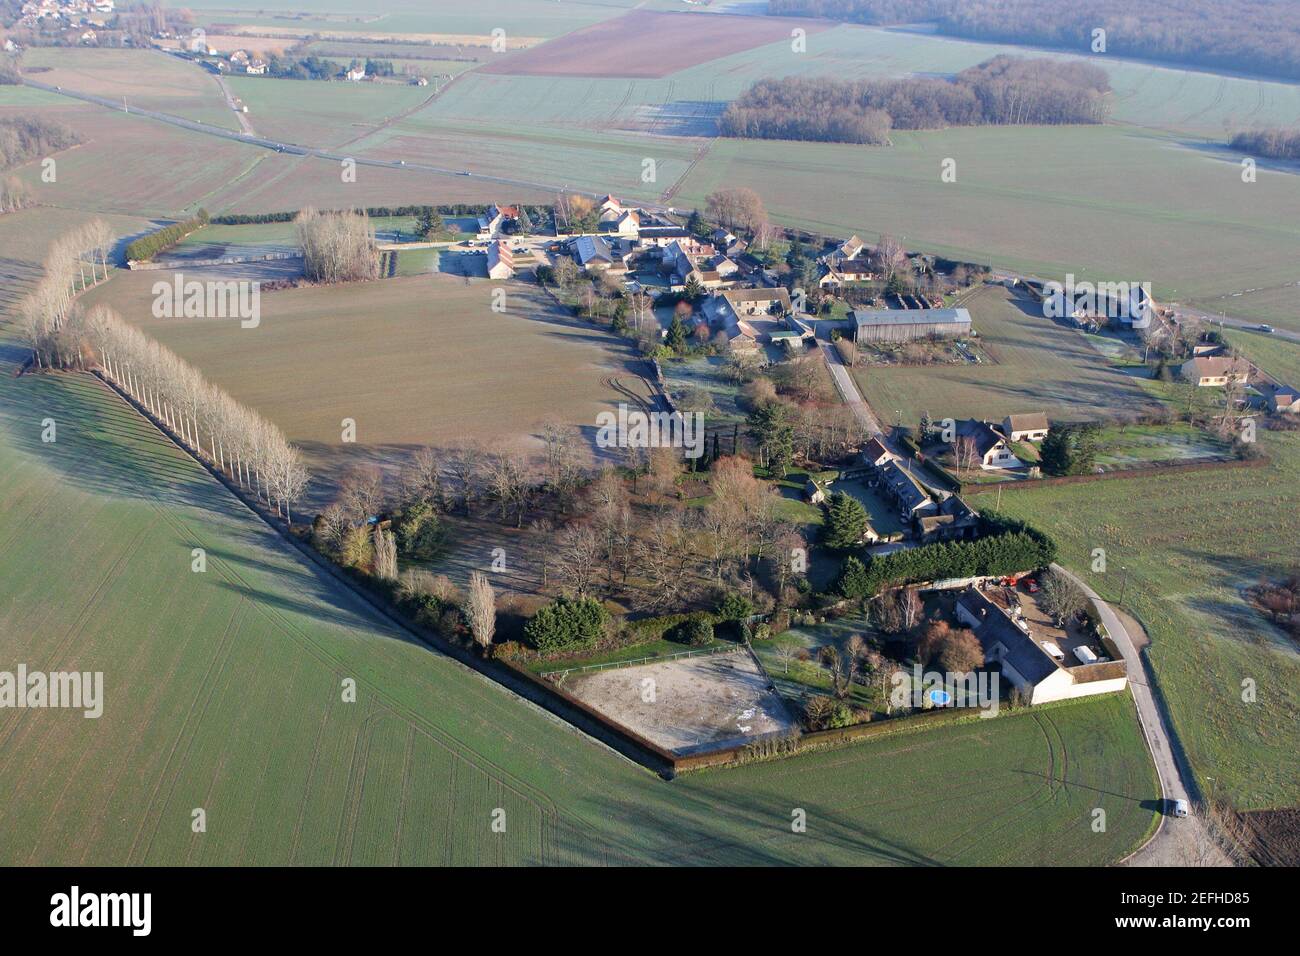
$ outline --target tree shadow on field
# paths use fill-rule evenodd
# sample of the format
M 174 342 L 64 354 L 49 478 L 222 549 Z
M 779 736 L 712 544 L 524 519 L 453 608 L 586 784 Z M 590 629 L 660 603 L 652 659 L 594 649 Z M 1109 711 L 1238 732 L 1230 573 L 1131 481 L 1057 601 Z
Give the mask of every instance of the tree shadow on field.
M 529 863 L 692 866 L 853 865 L 933 866 L 942 864 L 866 823 L 808 798 L 799 791 L 800 774 L 783 772 L 790 762 L 806 758 L 794 757 L 775 763 L 707 771 L 668 782 L 646 779 L 646 791 L 628 794 L 623 800 L 595 795 L 559 823 L 553 843 L 567 858 L 546 860 L 534 856 Z M 780 780 L 779 790 L 770 787 L 764 792 L 746 788 L 744 778 L 763 771 L 772 768 Z M 578 819 L 623 822 L 631 832 L 619 837 L 611 828 L 579 824 Z M 795 833 L 791 827 L 795 807 L 807 810 L 807 832 Z

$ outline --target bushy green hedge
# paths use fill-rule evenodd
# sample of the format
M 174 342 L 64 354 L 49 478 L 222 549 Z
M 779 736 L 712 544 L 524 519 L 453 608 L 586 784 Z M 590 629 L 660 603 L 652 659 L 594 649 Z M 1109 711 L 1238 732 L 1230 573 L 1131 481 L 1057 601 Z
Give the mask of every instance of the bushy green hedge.
M 874 596 L 886 587 L 951 578 L 1003 575 L 1048 566 L 1056 559 L 1056 544 L 1050 537 L 1020 522 L 1000 516 L 982 516 L 984 536 L 972 541 L 943 542 L 869 557 L 865 563 L 856 556 L 849 557 L 843 563 L 833 591 L 845 597 L 855 599 Z
M 590 598 L 574 599 L 561 597 L 541 608 L 524 627 L 524 637 L 540 654 L 595 647 L 604 635 L 609 616 L 600 602 Z
M 190 219 L 168 226 L 133 241 L 126 248 L 126 259 L 133 261 L 151 261 L 157 254 L 174 246 L 189 234 L 209 223 L 209 216 L 205 210 L 200 209 L 196 215 Z

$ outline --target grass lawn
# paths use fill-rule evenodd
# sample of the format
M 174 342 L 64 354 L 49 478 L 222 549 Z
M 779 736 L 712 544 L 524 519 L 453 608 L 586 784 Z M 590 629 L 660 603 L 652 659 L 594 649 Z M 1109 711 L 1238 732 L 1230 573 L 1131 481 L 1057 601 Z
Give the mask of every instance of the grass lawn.
M 1119 470 L 1151 464 L 1231 457 L 1231 444 L 1202 429 L 1183 422 L 1163 425 L 1117 425 L 1104 427 L 1098 436 L 1097 465 L 1108 470 Z
M 914 426 L 927 411 L 935 421 L 975 417 L 997 421 L 1008 415 L 1041 411 L 1056 419 L 1100 418 L 1122 412 L 1150 411 L 1159 406 L 1128 371 L 1113 367 L 1075 331 L 1043 317 L 1032 302 L 1000 286 L 987 285 L 966 299 L 982 348 L 995 361 L 976 365 L 854 369 L 853 375 L 868 402 L 884 418 L 892 422 L 901 411 L 903 423 Z

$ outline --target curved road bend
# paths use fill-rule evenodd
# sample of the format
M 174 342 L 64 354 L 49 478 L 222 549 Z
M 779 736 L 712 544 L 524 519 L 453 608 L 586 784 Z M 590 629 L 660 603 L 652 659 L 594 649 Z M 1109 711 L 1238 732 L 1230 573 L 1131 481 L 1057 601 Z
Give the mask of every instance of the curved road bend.
M 1158 705 L 1151 687 L 1148 666 L 1137 650 L 1137 644 L 1118 615 L 1092 588 L 1070 571 L 1054 563 L 1052 568 L 1076 583 L 1095 606 L 1107 631 L 1111 635 L 1128 665 L 1129 683 L 1139 716 L 1139 721 L 1157 772 L 1165 805 L 1176 799 L 1190 800 L 1188 787 L 1183 777 L 1171 743 L 1174 736 L 1167 713 Z M 1185 866 L 1199 855 L 1189 847 L 1214 844 L 1203 823 L 1197 816 L 1180 819 L 1169 816 L 1162 810 L 1157 831 L 1149 841 L 1124 862 L 1131 866 Z M 1226 857 L 1216 851 L 1214 865 L 1232 866 Z

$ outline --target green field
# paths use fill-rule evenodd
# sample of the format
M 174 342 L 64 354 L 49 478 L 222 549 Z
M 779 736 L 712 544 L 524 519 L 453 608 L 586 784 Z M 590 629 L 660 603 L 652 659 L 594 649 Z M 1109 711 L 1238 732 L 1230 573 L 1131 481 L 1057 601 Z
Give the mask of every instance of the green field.
M 408 643 L 332 581 L 293 553 L 190 461 L 86 375 L 13 378 L 17 349 L 5 338 L 0 384 L 0 574 L 6 582 L 0 625 L 5 666 L 103 671 L 106 709 L 97 721 L 69 711 L 5 711 L 0 717 L 0 765 L 13 792 L 42 796 L 0 804 L 0 863 L 308 864 L 735 863 L 940 863 L 1105 864 L 1127 853 L 1152 826 L 1157 786 L 1129 701 L 1120 697 L 958 726 L 664 783 L 438 654 Z M 60 423 L 56 444 L 39 441 L 43 416 Z M 808 811 L 808 833 L 789 832 L 794 807 Z M 357 680 L 358 702 L 342 703 L 341 680 Z M 1108 811 L 1108 832 L 1092 833 L 1092 809 Z M 207 571 L 191 572 L 191 548 L 206 549 Z M 206 810 L 207 833 L 191 833 L 192 809 Z M 506 810 L 506 834 L 490 832 L 493 809 Z
M 130 106 L 182 116 L 230 130 L 240 129 L 236 117 L 225 101 L 214 75 L 186 61 L 152 50 L 108 49 L 76 47 L 33 47 L 23 53 L 22 68 L 33 80 L 126 103 Z
M 399 461 L 412 447 L 476 438 L 539 450 L 538 429 L 550 418 L 594 429 L 597 412 L 614 407 L 621 396 L 606 384 L 607 377 L 624 373 L 634 359 L 627 342 L 562 315 L 534 286 L 521 282 L 506 283 L 506 313 L 492 312 L 492 290 L 503 284 L 428 274 L 338 287 L 306 287 L 261 294 L 261 325 L 246 330 L 236 321 L 152 318 L 150 290 L 159 273 L 124 274 L 88 294 L 87 301 L 105 303 L 199 368 L 234 397 L 265 414 L 306 450 L 310 462 L 323 472 L 357 460 Z M 348 417 L 357 423 L 356 445 L 341 446 L 341 421 Z
M 333 148 L 355 141 L 394 115 L 417 106 L 432 94 L 432 89 L 400 84 L 330 82 L 234 76 L 227 79 L 232 91 L 249 109 L 247 117 L 259 134 L 277 141 Z
M 995 361 L 977 364 L 854 369 L 852 373 L 868 402 L 884 418 L 893 423 L 901 413 L 903 424 L 915 426 L 927 410 L 934 420 L 972 418 L 1000 421 L 1005 415 L 1044 411 L 1051 417 L 1067 421 L 1153 411 L 1158 405 L 1126 370 L 1113 367 L 1077 331 L 1041 316 L 1041 306 L 998 285 L 981 287 L 964 300 L 984 352 Z
M 1098 466 L 1112 471 L 1158 463 L 1174 464 L 1189 460 L 1232 457 L 1231 445 L 1199 427 L 1181 423 L 1163 425 L 1138 425 L 1106 426 L 1098 435 L 1099 452 L 1096 461 Z
M 1000 510 L 1030 521 L 1056 538 L 1061 548 L 1060 562 L 1080 575 L 1108 601 L 1121 602 L 1146 628 L 1152 640 L 1151 656 L 1161 690 L 1171 706 L 1175 727 L 1203 788 L 1231 798 L 1241 808 L 1292 806 L 1300 799 L 1300 769 L 1293 757 L 1300 745 L 1300 654 L 1291 642 L 1244 602 L 1240 592 L 1263 576 L 1277 577 L 1296 566 L 1294 544 L 1300 531 L 1295 489 L 1300 481 L 1300 434 L 1260 431 L 1260 442 L 1273 464 L 1262 469 L 1229 469 L 1019 490 L 1002 496 Z M 1242 702 L 1242 681 L 1250 679 L 1258 685 L 1257 703 Z M 1091 572 L 1095 548 L 1105 549 L 1106 573 Z M 974 507 L 993 507 L 993 495 L 986 493 L 971 497 Z

